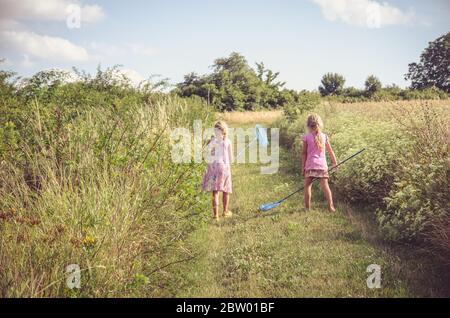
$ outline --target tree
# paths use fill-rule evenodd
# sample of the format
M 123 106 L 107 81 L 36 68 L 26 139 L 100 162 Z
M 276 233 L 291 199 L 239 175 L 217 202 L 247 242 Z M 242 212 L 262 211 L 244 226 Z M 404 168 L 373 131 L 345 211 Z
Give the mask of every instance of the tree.
M 212 65 L 213 73 L 200 76 L 192 72 L 184 77 L 184 81 L 176 85 L 176 93 L 184 97 L 195 95 L 202 97 L 221 111 L 238 110 L 240 109 L 251 110 L 262 107 L 269 108 L 275 108 L 281 106 L 291 100 L 288 96 L 289 92 L 282 91 L 284 83 L 277 80 L 279 73 L 265 68 L 263 63 L 256 63 L 256 70 L 249 66 L 244 56 L 234 52 L 227 57 L 216 59 Z
M 181 83 L 177 84 L 177 91 L 176 91 L 180 96 L 185 97 L 189 97 L 193 95 L 200 95 L 199 89 L 202 85 L 204 82 L 203 78 L 199 76 L 194 72 L 192 72 L 184 76 L 184 81 Z
M 434 86 L 447 92 L 450 92 L 450 32 L 431 42 L 421 55 L 419 63 L 413 63 L 409 64 L 409 70 L 404 79 L 411 81 L 411 88 L 416 89 L 422 89 Z
M 339 95 L 342 91 L 345 83 L 345 79 L 342 75 L 335 73 L 326 73 L 322 78 L 321 82 L 321 86 L 319 86 L 319 91 L 322 96 L 335 95 Z
M 371 75 L 366 79 L 365 84 L 365 88 L 366 92 L 369 96 L 373 96 L 376 92 L 380 91 L 382 87 L 381 81 L 375 76 L 373 75 Z

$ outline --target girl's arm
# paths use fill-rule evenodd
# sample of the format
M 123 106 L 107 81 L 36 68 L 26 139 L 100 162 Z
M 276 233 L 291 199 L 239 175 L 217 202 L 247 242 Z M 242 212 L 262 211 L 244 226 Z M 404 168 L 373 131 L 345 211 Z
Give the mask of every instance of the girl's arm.
M 302 174 L 305 175 L 305 168 L 307 157 L 307 142 L 305 141 L 303 141 L 302 154 L 302 158 L 301 162 L 302 168 Z
M 337 164 L 337 162 L 335 154 L 327 137 L 326 145 L 326 149 L 330 156 L 332 161 L 333 169 Z

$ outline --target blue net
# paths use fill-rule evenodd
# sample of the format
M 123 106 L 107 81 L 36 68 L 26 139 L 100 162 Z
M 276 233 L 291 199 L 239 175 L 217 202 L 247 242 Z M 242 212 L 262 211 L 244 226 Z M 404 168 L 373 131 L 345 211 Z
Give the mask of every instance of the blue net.
M 256 137 L 258 141 L 261 146 L 266 147 L 268 146 L 267 129 L 263 127 L 260 125 L 256 125 L 255 130 L 256 128 Z
M 275 208 L 281 204 L 281 202 L 279 201 L 277 202 L 273 202 L 264 204 L 259 207 L 259 210 L 263 212 L 268 211 L 274 208 Z

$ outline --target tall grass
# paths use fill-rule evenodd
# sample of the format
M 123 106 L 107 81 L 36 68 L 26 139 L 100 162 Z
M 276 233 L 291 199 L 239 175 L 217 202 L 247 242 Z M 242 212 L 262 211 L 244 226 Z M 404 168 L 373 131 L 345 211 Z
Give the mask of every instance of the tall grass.
M 387 239 L 405 241 L 422 246 L 426 242 L 425 248 L 439 257 L 446 263 L 450 263 L 450 253 L 448 241 L 450 231 L 448 198 L 450 197 L 450 162 L 448 157 L 450 130 L 449 103 L 442 101 L 419 101 L 415 102 L 402 102 L 349 104 L 323 103 L 313 110 L 323 117 L 325 124 L 325 131 L 330 137 L 331 142 L 338 157 L 343 158 L 366 146 L 368 150 L 357 159 L 341 167 L 333 181 L 335 191 L 346 200 L 367 206 L 367 211 L 375 212 L 381 234 Z M 301 147 L 301 135 L 304 131 L 307 111 L 295 118 L 282 120 L 282 141 L 292 149 L 294 156 L 298 158 Z
M 277 120 L 282 117 L 283 112 L 280 110 L 273 110 L 271 111 L 256 111 L 234 112 L 229 112 L 217 113 L 217 118 L 223 120 L 227 122 L 231 122 L 236 125 L 245 125 L 249 123 L 249 122 L 253 122 L 265 125 L 270 125 L 273 121 Z
M 189 127 L 196 118 L 208 123 L 214 115 L 200 100 L 187 100 L 174 97 L 160 96 L 145 104 L 131 105 L 123 109 L 90 107 L 64 123 L 57 111 L 49 113 L 49 108 L 34 102 L 25 119 L 28 135 L 18 139 L 15 145 L 5 145 L 0 164 L 0 297 L 107 296 L 157 296 L 164 287 L 164 275 L 161 270 L 172 262 L 172 255 L 185 255 L 180 261 L 191 259 L 194 253 L 183 239 L 204 221 L 205 198 L 198 190 L 198 182 L 204 166 L 197 164 L 174 165 L 170 160 L 170 129 L 178 126 Z M 70 264 L 78 264 L 81 269 L 81 289 L 69 289 L 66 285 L 66 267 Z

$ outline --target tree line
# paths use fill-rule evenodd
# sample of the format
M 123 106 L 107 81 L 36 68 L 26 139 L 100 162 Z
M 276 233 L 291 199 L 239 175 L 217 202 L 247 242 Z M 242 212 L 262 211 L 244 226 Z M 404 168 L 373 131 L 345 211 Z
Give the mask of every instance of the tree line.
M 177 84 L 173 92 L 184 97 L 199 96 L 215 107 L 220 111 L 243 110 L 254 110 L 260 108 L 276 108 L 288 106 L 299 102 L 305 94 L 318 94 L 314 92 L 288 90 L 284 87 L 285 83 L 278 80 L 279 72 L 275 72 L 265 67 L 264 63 L 257 63 L 253 69 L 242 54 L 234 52 L 227 57 L 215 59 L 211 74 L 199 75 L 192 72 L 184 76 L 184 80 Z M 364 89 L 359 89 L 352 87 L 345 87 L 345 79 L 343 75 L 335 73 L 328 73 L 323 76 L 318 91 L 321 97 L 332 98 L 345 102 L 372 100 L 379 101 L 385 100 L 436 99 L 448 98 L 450 91 L 450 32 L 429 43 L 420 58 L 420 62 L 410 64 L 405 79 L 411 81 L 411 86 L 405 90 L 395 85 L 383 86 L 380 80 L 374 75 L 369 75 L 364 84 Z

